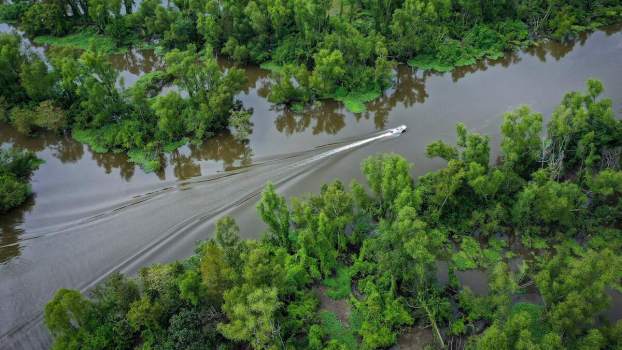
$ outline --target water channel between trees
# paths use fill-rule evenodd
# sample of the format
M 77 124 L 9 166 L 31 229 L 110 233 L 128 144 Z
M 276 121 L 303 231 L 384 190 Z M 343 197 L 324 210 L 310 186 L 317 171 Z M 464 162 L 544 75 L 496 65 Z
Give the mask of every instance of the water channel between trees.
M 249 82 L 239 98 L 246 107 L 252 107 L 254 128 L 247 142 L 238 141 L 228 133 L 221 134 L 200 145 L 188 145 L 165 157 L 165 167 L 158 173 L 146 173 L 121 154 L 98 154 L 69 137 L 43 133 L 31 138 L 21 135 L 8 125 L 0 124 L 0 145 L 13 145 L 33 151 L 46 162 L 33 176 L 33 198 L 21 208 L 0 218 L 0 348 L 37 348 L 47 346 L 48 338 L 41 326 L 42 308 L 57 288 L 65 287 L 86 290 L 113 271 L 132 273 L 145 264 L 181 259 L 191 254 L 197 240 L 209 238 L 215 219 L 227 213 L 237 219 L 244 238 L 259 238 L 263 229 L 255 213 L 255 203 L 264 184 L 271 180 L 286 197 L 318 191 L 322 183 L 338 179 L 348 183 L 354 178 L 362 180 L 359 163 L 369 155 L 386 152 L 398 152 L 415 164 L 412 171 L 415 177 L 442 166 L 444 162 L 425 158 L 425 146 L 439 138 L 453 143 L 456 122 L 463 122 L 469 129 L 492 136 L 491 149 L 497 151 L 502 114 L 525 103 L 548 118 L 566 91 L 583 90 L 586 79 L 593 77 L 602 80 L 618 117 L 622 114 L 622 30 L 620 26 L 582 36 L 568 44 L 549 43 L 507 55 L 500 60 L 483 62 L 444 74 L 414 72 L 407 66 L 398 66 L 394 87 L 368 106 L 368 112 L 352 115 L 338 102 L 324 102 L 297 113 L 275 107 L 266 100 L 271 82 L 268 72 L 255 67 L 245 67 Z M 113 64 L 121 70 L 124 84 L 132 84 L 140 75 L 161 67 L 161 62 L 152 51 L 130 51 L 111 57 Z M 379 135 L 384 130 L 401 124 L 408 125 L 408 132 L 402 136 L 381 138 L 357 147 L 344 146 Z M 485 272 L 471 271 L 458 276 L 476 291 L 485 292 Z M 622 302 L 614 301 L 610 317 L 619 318 Z M 13 30 L 7 25 L 0 25 L 0 32 Z M 45 48 L 32 47 L 39 54 L 44 54 Z

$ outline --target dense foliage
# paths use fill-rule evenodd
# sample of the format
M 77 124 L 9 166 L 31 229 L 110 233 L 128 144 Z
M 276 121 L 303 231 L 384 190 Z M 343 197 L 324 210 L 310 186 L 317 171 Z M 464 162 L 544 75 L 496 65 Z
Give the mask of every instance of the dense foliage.
M 0 108 L 4 119 L 8 119 L 19 131 L 28 134 L 43 129 L 59 132 L 71 130 L 75 139 L 91 145 L 97 152 L 114 151 L 127 151 L 130 159 L 142 165 L 149 171 L 160 167 L 159 155 L 164 151 L 171 151 L 190 140 L 198 142 L 229 126 L 230 116 L 235 123 L 236 128 L 248 134 L 251 113 L 234 99 L 246 80 L 242 72 L 234 67 L 224 72 L 211 54 L 200 52 L 191 44 L 184 51 L 173 49 L 165 55 L 166 68 L 143 76 L 132 87 L 125 87 L 119 73 L 110 63 L 106 54 L 94 46 L 77 57 L 64 51 L 51 55 L 49 65 L 38 56 L 21 50 L 19 36 L 11 34 L 0 34 Z M 166 84 L 172 87 L 167 94 L 160 93 Z
M 192 45 L 223 55 L 241 63 L 252 62 L 274 71 L 278 79 L 270 97 L 272 102 L 293 104 L 298 108 L 313 99 L 332 98 L 344 101 L 349 109 L 355 112 L 364 111 L 364 103 L 379 96 L 391 83 L 395 61 L 406 62 L 417 68 L 445 71 L 457 66 L 468 65 L 483 57 L 498 58 L 504 51 L 516 49 L 544 36 L 562 40 L 582 31 L 618 21 L 622 18 L 622 6 L 618 0 L 583 1 L 557 0 L 548 1 L 526 0 L 515 1 L 443 0 L 177 0 L 163 2 L 159 0 L 110 0 L 21 0 L 1 6 L 0 14 L 7 20 L 17 20 L 28 35 L 47 35 L 43 42 L 55 43 L 51 37 L 72 33 L 89 33 L 80 37 L 78 46 L 84 47 L 89 38 L 111 38 L 115 47 L 156 45 L 165 51 L 175 48 L 184 49 Z
M 76 50 L 54 50 L 48 60 L 23 49 L 18 35 L 0 34 L 0 117 L 10 121 L 20 131 L 28 134 L 44 129 L 60 132 L 71 131 L 74 138 L 90 145 L 98 152 L 110 151 L 127 153 L 131 160 L 150 170 L 161 168 L 161 153 L 171 151 L 190 141 L 197 143 L 228 127 L 234 129 L 236 138 L 243 140 L 251 133 L 251 111 L 244 109 L 234 96 L 242 90 L 245 78 L 239 69 L 220 69 L 214 55 L 225 56 L 238 63 L 256 63 L 275 72 L 268 99 L 273 103 L 290 105 L 292 110 L 301 111 L 310 100 L 331 98 L 341 101 L 353 112 L 364 112 L 366 103 L 375 99 L 393 83 L 396 62 L 407 62 L 415 67 L 443 71 L 470 64 L 483 57 L 494 58 L 544 36 L 562 40 L 582 31 L 618 21 L 622 18 L 622 5 L 616 0 L 591 2 L 571 1 L 526 1 L 420 0 L 376 1 L 346 0 L 176 0 L 164 2 L 157 0 L 17 0 L 0 4 L 0 19 L 17 23 L 36 42 L 81 49 L 82 53 L 76 57 Z M 119 74 L 107 60 L 107 53 L 132 47 L 156 47 L 167 68 L 147 74 L 131 87 L 126 87 Z M 170 92 L 164 95 L 161 89 L 166 86 Z
M 31 193 L 29 182 L 32 174 L 43 162 L 32 153 L 12 148 L 7 150 L 0 148 L 0 214 L 16 207 L 23 203 Z
M 267 227 L 262 240 L 240 240 L 238 227 L 231 218 L 223 218 L 216 226 L 214 238 L 199 244 L 195 255 L 182 262 L 145 267 L 135 279 L 115 274 L 86 297 L 73 290 L 60 289 L 45 308 L 45 321 L 55 339 L 54 349 L 201 349 L 205 348 L 302 349 L 373 349 L 391 347 L 401 334 L 420 328 L 431 329 L 435 347 L 482 349 L 610 349 L 622 347 L 622 323 L 605 317 L 612 295 L 621 289 L 622 261 L 617 253 L 622 246 L 622 172 L 620 168 L 622 144 L 622 122 L 614 117 L 610 100 L 601 98 L 602 83 L 589 80 L 587 92 L 569 92 L 554 113 L 542 140 L 543 117 L 524 106 L 503 116 L 500 162 L 491 165 L 489 139 L 458 124 L 456 146 L 437 141 L 428 147 L 428 155 L 447 159 L 447 166 L 414 179 L 410 175 L 411 165 L 401 156 L 390 154 L 373 156 L 364 161 L 361 168 L 368 184 L 353 183 L 348 191 L 339 180 L 323 186 L 319 194 L 288 202 L 268 183 L 256 208 Z M 460 272 L 485 270 L 488 277 L 488 292 L 476 293 L 459 279 Z M 331 299 L 345 299 L 346 311 L 332 307 Z M 449 277 L 444 281 L 438 277 L 444 264 Z

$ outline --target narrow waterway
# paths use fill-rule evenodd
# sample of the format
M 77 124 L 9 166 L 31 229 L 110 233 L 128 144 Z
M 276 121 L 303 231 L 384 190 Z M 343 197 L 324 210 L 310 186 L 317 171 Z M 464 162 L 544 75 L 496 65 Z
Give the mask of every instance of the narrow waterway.
M 370 104 L 368 112 L 357 115 L 350 113 L 339 103 L 327 102 L 298 114 L 277 108 L 266 101 L 271 82 L 267 72 L 253 67 L 246 68 L 249 82 L 240 97 L 246 107 L 252 107 L 254 128 L 248 142 L 240 142 L 225 132 L 200 146 L 189 145 L 166 157 L 166 167 L 160 172 L 147 174 L 120 154 L 98 154 L 67 137 L 45 134 L 31 138 L 20 135 L 8 125 L 0 125 L 0 145 L 14 145 L 34 151 L 47 162 L 33 176 L 34 197 L 22 208 L 0 218 L 0 349 L 44 348 L 50 341 L 41 325 L 42 308 L 57 288 L 65 287 L 85 290 L 113 271 L 132 273 L 145 264 L 181 259 L 192 253 L 196 241 L 209 238 L 215 219 L 226 214 L 234 216 L 240 225 L 245 238 L 258 238 L 263 231 L 255 213 L 256 199 L 266 181 L 273 181 L 281 193 L 289 196 L 318 191 L 322 183 L 338 178 L 347 183 L 354 178 L 361 179 L 359 163 L 368 155 L 386 152 L 400 153 L 414 163 L 413 176 L 442 166 L 443 162 L 425 158 L 425 146 L 436 139 L 454 141 L 455 123 L 462 121 L 469 128 L 492 136 L 492 149 L 496 151 L 502 114 L 525 103 L 548 117 L 566 91 L 583 89 L 586 78 L 602 79 L 619 117 L 622 113 L 622 33 L 618 27 L 582 36 L 578 41 L 563 45 L 550 43 L 509 55 L 498 61 L 486 62 L 445 74 L 420 74 L 405 66 L 398 67 L 396 85 L 380 99 Z M 125 84 L 130 84 L 143 74 L 161 66 L 159 59 L 150 52 L 130 52 L 112 57 L 112 62 L 122 71 Z M 379 137 L 382 131 L 402 124 L 408 125 L 408 133 L 398 137 Z M 0 26 L 0 30 L 10 30 L 9 26 Z M 34 48 L 41 54 L 45 48 Z

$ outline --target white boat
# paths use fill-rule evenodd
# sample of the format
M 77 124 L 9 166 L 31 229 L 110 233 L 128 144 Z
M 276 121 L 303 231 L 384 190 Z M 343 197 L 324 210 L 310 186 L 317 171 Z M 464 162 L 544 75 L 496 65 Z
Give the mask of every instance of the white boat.
M 402 125 L 395 128 L 389 130 L 390 133 L 393 134 L 401 134 L 407 131 L 407 127 L 406 125 Z

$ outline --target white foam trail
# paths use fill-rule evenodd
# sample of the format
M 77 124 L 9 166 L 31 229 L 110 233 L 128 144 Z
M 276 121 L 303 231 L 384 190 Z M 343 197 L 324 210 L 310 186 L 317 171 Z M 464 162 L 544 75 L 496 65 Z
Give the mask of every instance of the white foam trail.
M 397 136 L 401 135 L 401 132 L 407 128 L 404 126 L 400 126 L 400 127 L 388 130 L 382 134 L 358 141 L 349 144 L 320 154 L 293 164 L 289 167 L 300 167 L 331 156 L 339 153 L 345 151 L 356 148 L 375 141 L 381 139 L 392 136 Z

